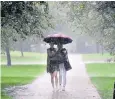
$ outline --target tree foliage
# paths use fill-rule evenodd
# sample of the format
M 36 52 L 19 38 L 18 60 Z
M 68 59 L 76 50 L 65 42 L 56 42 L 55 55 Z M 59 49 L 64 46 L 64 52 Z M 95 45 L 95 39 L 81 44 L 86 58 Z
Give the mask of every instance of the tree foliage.
M 15 29 L 17 33 L 21 34 L 21 37 L 24 37 L 30 35 L 37 34 L 43 36 L 44 31 L 50 27 L 52 27 L 52 24 L 50 23 L 51 15 L 48 14 L 48 6 L 47 2 L 42 2 L 40 1 L 36 2 L 28 1 L 30 2 L 20 1 L 2 1 L 1 4 L 2 8 L 1 13 L 2 18 L 1 22 L 2 24 L 1 23 L 2 29 L 5 25 L 6 27 L 6 24 L 10 26 L 14 29 Z
M 74 28 L 74 31 L 77 32 L 79 28 L 81 30 L 81 34 L 85 34 L 89 35 L 94 38 L 96 42 L 100 43 L 105 49 L 111 53 L 115 54 L 115 2 L 113 1 L 103 1 L 105 2 L 99 1 L 94 1 L 90 2 L 86 1 L 81 2 L 79 1 L 74 1 L 70 2 L 61 2 L 60 4 L 69 8 L 68 12 L 66 13 L 68 18 L 68 20 L 71 24 L 72 28 Z
M 2 1 L 1 4 L 1 34 L 2 48 L 9 46 L 9 49 L 11 45 L 10 45 L 12 41 L 16 41 L 15 42 L 20 39 L 20 38 L 25 39 L 33 35 L 37 36 L 39 38 L 43 38 L 46 31 L 47 30 L 54 27 L 53 26 L 51 20 L 52 20 L 52 16 L 49 14 L 49 10 L 48 3 L 44 1 Z

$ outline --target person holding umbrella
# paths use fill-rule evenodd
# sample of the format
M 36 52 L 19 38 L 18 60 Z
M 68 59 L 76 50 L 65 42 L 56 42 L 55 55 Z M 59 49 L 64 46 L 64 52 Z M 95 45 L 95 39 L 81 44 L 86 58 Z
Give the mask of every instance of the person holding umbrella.
M 67 50 L 64 48 L 63 49 L 63 44 L 59 43 L 58 42 L 57 48 L 58 46 L 58 51 L 57 51 L 59 56 L 58 60 L 59 59 L 58 63 L 59 65 L 59 80 L 60 90 L 65 91 L 66 81 L 66 72 L 71 69 L 72 69 L 72 68 L 69 62 Z
M 59 67 L 57 63 L 54 58 L 55 58 L 56 52 L 56 48 L 54 48 L 54 44 L 53 42 L 49 43 L 50 47 L 50 48 L 47 49 L 47 72 L 50 73 L 51 77 L 51 83 L 54 91 L 56 86 L 56 90 L 58 86 L 58 81 L 57 72 L 59 71 Z M 54 83 L 54 79 L 55 77 L 55 81 Z M 55 87 L 54 85 L 55 83 Z
M 67 51 L 64 47 L 63 49 L 63 44 L 67 44 L 72 42 L 72 39 L 69 37 L 63 34 L 54 34 L 52 35 L 48 35 L 48 37 L 44 38 L 44 41 L 48 43 L 52 42 L 57 45 L 58 49 L 58 50 L 55 54 L 55 58 L 52 59 L 54 59 L 56 64 L 58 64 L 59 68 L 59 78 L 60 90 L 65 91 L 66 79 L 66 71 L 70 70 L 71 69 L 73 68 L 71 66 L 68 59 Z

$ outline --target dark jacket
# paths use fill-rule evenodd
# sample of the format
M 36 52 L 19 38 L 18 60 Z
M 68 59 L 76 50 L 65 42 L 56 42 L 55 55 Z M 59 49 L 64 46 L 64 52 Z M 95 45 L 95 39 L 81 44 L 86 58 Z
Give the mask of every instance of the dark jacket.
M 57 63 L 53 61 L 55 57 L 56 53 L 56 49 L 54 48 L 50 48 L 48 49 L 47 50 L 47 72 L 51 72 L 50 73 L 54 71 L 54 70 L 58 70 L 58 64 Z
M 69 69 L 73 69 L 72 68 L 69 61 L 67 50 L 64 48 L 62 48 L 59 53 L 61 57 L 58 59 L 60 59 L 60 63 L 64 63 L 64 64 L 66 71 L 71 70 Z
M 69 69 L 73 69 L 72 68 L 69 61 L 68 56 L 67 50 L 64 48 L 63 47 L 60 51 L 59 49 L 57 52 L 55 48 L 51 49 L 52 48 L 47 49 L 47 55 L 48 53 L 47 58 L 47 72 L 50 72 L 50 69 L 53 69 L 49 67 L 51 67 L 51 65 L 56 65 L 57 66 L 58 65 L 57 71 L 59 67 L 60 62 L 61 63 L 65 63 L 64 64 L 66 71 L 71 70 Z

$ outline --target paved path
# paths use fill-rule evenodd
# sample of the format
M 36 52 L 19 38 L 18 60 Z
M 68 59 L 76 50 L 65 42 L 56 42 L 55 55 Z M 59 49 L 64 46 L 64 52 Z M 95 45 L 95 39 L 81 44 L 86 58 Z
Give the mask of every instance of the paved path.
M 80 55 L 71 55 L 69 56 L 70 62 L 71 64 L 73 69 L 69 71 L 68 70 L 67 77 L 67 82 L 66 91 L 64 92 L 60 92 L 58 91 L 54 92 L 52 91 L 52 87 L 50 83 L 50 75 L 46 74 L 46 73 L 42 76 L 38 77 L 32 84 L 30 84 L 23 86 L 15 87 L 7 90 L 11 96 L 12 95 L 14 98 L 15 99 L 101 99 L 97 92 L 95 88 L 92 84 L 86 72 L 85 66 Z
M 46 64 L 46 61 L 41 61 L 43 62 L 12 62 L 12 65 L 32 65 L 35 64 L 33 65 L 42 64 Z M 96 63 L 111 63 L 109 64 L 114 63 L 115 63 L 115 62 L 111 62 L 99 61 L 84 61 L 85 64 Z M 6 62 L 3 63 L 2 61 L 1 65 L 6 65 Z M 78 63 L 82 64 L 84 62 L 81 61 Z

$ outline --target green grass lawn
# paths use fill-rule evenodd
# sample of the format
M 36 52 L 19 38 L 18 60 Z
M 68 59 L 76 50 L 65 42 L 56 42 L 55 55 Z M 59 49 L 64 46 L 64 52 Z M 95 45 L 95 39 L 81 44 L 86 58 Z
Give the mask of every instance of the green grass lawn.
M 83 56 L 83 61 L 100 61 L 108 59 L 106 58 L 111 58 L 112 56 L 108 53 L 102 54 L 104 55 L 100 54 L 94 53 L 96 54 L 85 54 L 81 55 Z
M 1 66 L 1 89 L 3 89 L 7 87 L 19 85 L 23 85 L 29 83 L 31 83 L 36 77 L 44 72 L 46 67 L 43 65 L 23 65 L 25 66 L 21 65 L 15 65 L 11 66 Z M 2 91 L 1 95 L 2 99 L 8 99 L 10 98 L 6 95 L 5 95 L 3 91 Z
M 112 98 L 113 96 L 113 90 L 115 79 L 115 63 L 110 63 L 112 64 L 106 63 L 94 63 L 92 64 L 86 64 L 87 70 L 88 73 L 91 78 L 92 82 L 96 87 L 99 93 L 102 98 L 103 99 L 114 99 Z
M 12 62 L 38 62 L 44 60 L 46 60 L 46 54 L 41 53 L 29 52 L 24 52 L 24 57 L 22 57 L 20 52 L 18 51 L 16 51 L 12 52 L 11 50 L 11 58 Z M 1 62 L 6 62 L 7 60 L 7 59 L 6 55 L 3 55 L 2 53 L 1 58 Z

